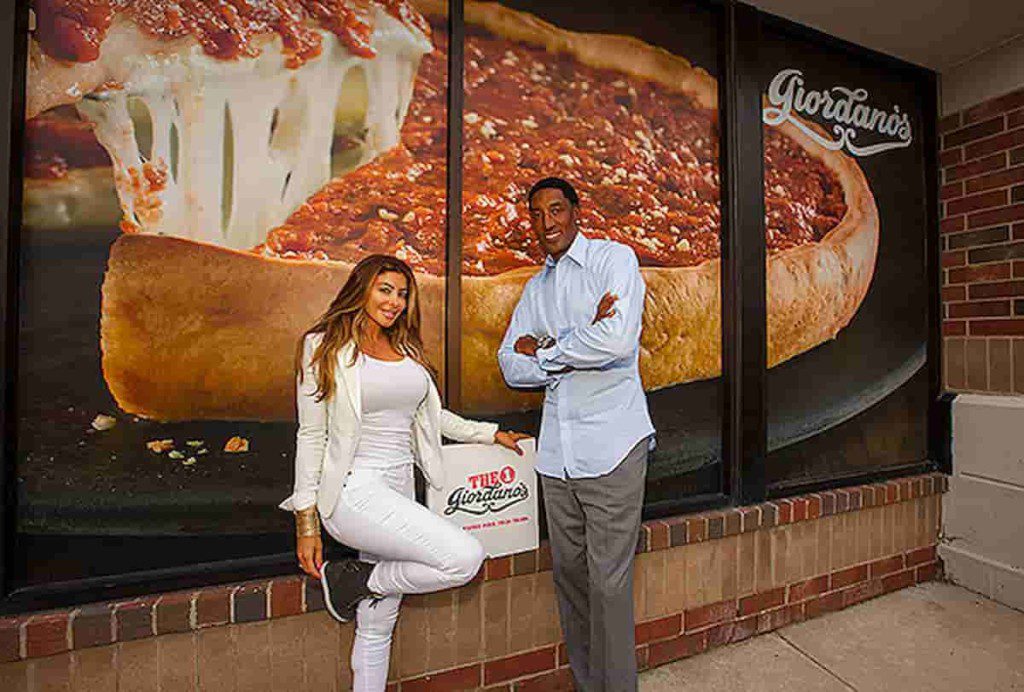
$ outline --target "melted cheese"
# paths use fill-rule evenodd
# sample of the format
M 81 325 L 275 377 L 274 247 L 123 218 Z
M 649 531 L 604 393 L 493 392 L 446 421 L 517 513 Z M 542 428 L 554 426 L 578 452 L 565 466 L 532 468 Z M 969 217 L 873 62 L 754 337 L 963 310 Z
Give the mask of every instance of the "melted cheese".
M 77 103 L 80 114 L 94 123 L 96 136 L 111 156 L 118 195 L 125 222 L 139 232 L 170 235 L 246 250 L 263 242 L 267 231 L 278 224 L 331 178 L 331 152 L 337 111 L 345 110 L 344 99 L 365 100 L 363 163 L 399 143 L 399 132 L 411 99 L 415 75 L 421 57 L 432 49 L 429 39 L 377 8 L 372 39 L 377 56 L 369 60 L 352 55 L 334 36 L 324 32 L 322 55 L 296 69 L 285 68 L 279 39 L 273 39 L 256 58 L 222 61 L 209 57 L 194 43 L 166 53 L 121 55 L 111 60 L 107 74 L 124 88 L 95 94 Z M 134 99 L 141 100 L 150 116 L 151 145 L 143 148 L 131 113 Z M 341 88 L 351 70 L 365 71 L 365 89 L 359 80 L 347 80 L 366 93 L 344 94 Z

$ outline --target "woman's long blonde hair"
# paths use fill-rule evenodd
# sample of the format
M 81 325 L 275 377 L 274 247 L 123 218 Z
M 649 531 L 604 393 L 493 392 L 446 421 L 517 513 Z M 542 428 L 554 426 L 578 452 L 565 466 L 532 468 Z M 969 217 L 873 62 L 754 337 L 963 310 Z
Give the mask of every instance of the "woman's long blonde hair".
M 384 333 L 392 347 L 399 353 L 411 358 L 420 364 L 433 376 L 435 372 L 425 358 L 420 331 L 421 322 L 418 289 L 412 270 L 404 261 L 390 255 L 376 254 L 362 259 L 352 270 L 347 280 L 322 316 L 300 338 L 296 351 L 295 366 L 300 383 L 304 377 L 303 357 L 305 337 L 312 334 L 324 335 L 312 354 L 311 365 L 317 382 L 316 401 L 330 400 L 335 392 L 335 373 L 338 351 L 350 342 L 354 342 L 355 347 L 350 365 L 354 364 L 361 351 L 360 341 L 366 333 L 367 324 L 370 319 L 364 310 L 374 279 L 383 272 L 394 272 L 404 275 L 408 284 L 407 304 L 405 309 Z

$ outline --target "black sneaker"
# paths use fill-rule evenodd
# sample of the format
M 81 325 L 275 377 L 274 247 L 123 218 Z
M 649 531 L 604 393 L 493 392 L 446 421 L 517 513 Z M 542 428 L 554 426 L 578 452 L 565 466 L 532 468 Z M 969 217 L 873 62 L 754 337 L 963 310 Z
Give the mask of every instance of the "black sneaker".
M 320 580 L 323 588 L 325 605 L 330 614 L 340 622 L 349 622 L 355 618 L 358 605 L 363 599 L 377 597 L 366 585 L 375 565 L 354 559 L 345 560 L 325 562 L 322 567 Z

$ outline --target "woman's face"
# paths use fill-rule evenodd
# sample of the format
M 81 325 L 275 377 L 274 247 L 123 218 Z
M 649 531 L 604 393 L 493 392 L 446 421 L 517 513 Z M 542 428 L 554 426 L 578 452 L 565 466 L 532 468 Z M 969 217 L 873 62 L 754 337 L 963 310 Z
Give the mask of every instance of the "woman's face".
M 403 273 L 388 271 L 377 275 L 371 286 L 364 309 L 368 317 L 384 329 L 390 328 L 405 310 L 407 306 L 409 289 L 407 280 Z

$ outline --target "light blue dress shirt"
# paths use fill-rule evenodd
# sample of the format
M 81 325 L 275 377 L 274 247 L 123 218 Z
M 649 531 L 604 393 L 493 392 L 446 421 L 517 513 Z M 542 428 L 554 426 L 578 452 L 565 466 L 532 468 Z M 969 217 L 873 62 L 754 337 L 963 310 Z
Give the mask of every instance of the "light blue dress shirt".
M 591 478 L 611 473 L 639 441 L 653 436 L 654 431 L 639 373 L 639 348 L 645 287 L 635 253 L 626 245 L 608 240 L 590 239 L 579 232 L 567 251 L 557 262 L 549 256 L 541 270 L 527 282 L 497 355 L 507 385 L 523 388 L 545 387 L 545 395 L 537 459 L 537 472 L 550 477 Z M 538 350 L 535 358 L 514 352 L 515 341 L 524 334 L 555 337 L 554 344 Z M 613 316 L 592 324 L 601 297 L 609 292 L 618 296 Z M 559 374 L 569 365 L 573 370 Z

